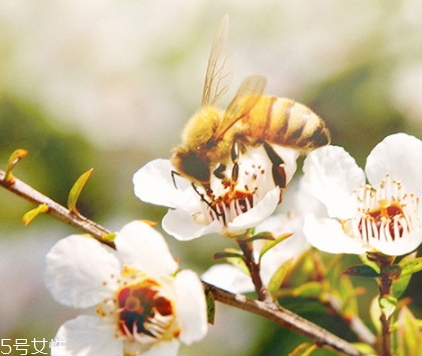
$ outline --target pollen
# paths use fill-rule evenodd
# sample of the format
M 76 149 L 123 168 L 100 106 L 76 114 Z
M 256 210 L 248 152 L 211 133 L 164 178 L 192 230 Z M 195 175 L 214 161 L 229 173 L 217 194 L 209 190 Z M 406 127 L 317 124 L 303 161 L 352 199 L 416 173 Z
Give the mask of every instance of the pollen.
M 387 174 L 380 184 L 377 190 L 368 185 L 363 185 L 354 192 L 356 196 L 358 204 L 358 212 L 357 217 L 351 220 L 342 221 L 343 230 L 350 236 L 360 239 L 370 245 L 371 240 L 375 239 L 384 242 L 393 242 L 399 239 L 403 239 L 410 233 L 420 227 L 418 215 L 418 208 L 419 200 L 414 194 L 405 192 L 402 182 L 393 179 Z

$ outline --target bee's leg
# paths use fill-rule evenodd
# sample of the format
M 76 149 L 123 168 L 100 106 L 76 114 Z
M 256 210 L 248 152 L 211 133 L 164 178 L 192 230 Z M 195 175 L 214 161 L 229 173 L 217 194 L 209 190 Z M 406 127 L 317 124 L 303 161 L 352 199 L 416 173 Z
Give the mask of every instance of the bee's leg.
M 220 163 L 217 168 L 213 171 L 214 176 L 221 180 L 225 180 L 226 178 L 224 172 L 226 169 L 226 165 Z
M 175 179 L 175 175 L 180 176 L 180 175 L 181 174 L 176 171 L 172 170 L 171 173 L 172 180 L 174 185 L 176 189 L 178 189 L 177 186 Z
M 211 210 L 212 209 L 217 216 L 224 216 L 225 215 L 217 211 L 215 207 L 206 199 L 204 194 L 199 191 L 194 183 L 192 182 L 191 184 L 196 193 L 200 196 L 201 200 L 205 202 L 208 206 Z M 172 170 L 171 173 L 173 183 L 176 189 L 178 189 L 176 183 L 175 178 L 176 174 L 178 177 L 181 174 L 176 171 Z M 210 187 L 205 187 L 206 191 L 208 195 L 212 195 L 212 192 Z
M 208 206 L 217 216 L 221 217 L 221 215 L 224 219 L 224 214 L 217 211 L 215 207 L 207 200 L 204 194 L 200 192 L 194 183 L 191 184 L 196 193 L 200 196 L 201 200 L 205 202 Z M 210 188 L 206 188 L 207 190 Z
M 232 173 L 231 176 L 231 181 L 232 187 L 236 186 L 238 180 L 239 174 L 239 163 L 238 165 L 239 159 L 239 145 L 237 141 L 234 141 L 234 142 L 231 149 L 231 159 L 233 163 Z
M 282 189 L 286 188 L 286 176 L 284 167 L 284 163 L 283 159 L 279 156 L 270 144 L 265 141 L 263 141 L 263 146 L 268 156 L 272 163 L 272 171 L 273 179 L 275 184 Z

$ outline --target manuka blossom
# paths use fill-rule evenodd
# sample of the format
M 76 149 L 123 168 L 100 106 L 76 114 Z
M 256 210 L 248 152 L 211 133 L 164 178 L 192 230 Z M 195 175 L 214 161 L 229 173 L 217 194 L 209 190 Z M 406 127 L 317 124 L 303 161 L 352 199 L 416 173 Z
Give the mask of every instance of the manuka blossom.
M 193 184 L 190 180 L 176 174 L 169 160 L 157 159 L 148 163 L 137 172 L 133 178 L 135 194 L 142 200 L 149 203 L 166 206 L 170 208 L 163 219 L 162 224 L 165 231 L 180 240 L 189 240 L 210 233 L 218 233 L 230 236 L 241 234 L 249 228 L 255 227 L 273 213 L 281 199 L 282 189 L 276 185 L 272 174 L 273 164 L 262 146 L 248 147 L 246 151 L 239 156 L 239 170 L 237 182 L 229 182 L 232 175 L 234 162 L 229 161 L 222 165 L 224 169 L 215 174 L 211 174 L 210 181 L 210 190 Z M 286 183 L 288 183 L 296 170 L 296 162 L 299 152 L 292 149 L 274 145 L 274 149 L 284 162 L 284 169 L 286 176 Z
M 113 356 L 122 355 L 176 355 L 180 342 L 189 344 L 202 338 L 207 330 L 206 304 L 201 282 L 195 273 L 188 270 L 178 271 L 178 265 L 171 255 L 162 236 L 147 224 L 136 220 L 124 226 L 115 239 L 116 251 L 87 236 L 79 235 L 72 235 L 56 243 L 47 255 L 45 280 L 47 287 L 58 302 L 77 308 L 96 306 L 96 315 L 83 315 L 64 323 L 58 331 L 56 338 L 64 341 L 59 347 L 52 349 L 52 355 L 78 356 L 93 355 Z
M 380 252 L 384 254 L 394 256 L 406 254 L 417 248 L 422 241 L 421 212 L 420 197 L 422 193 L 422 141 L 410 135 L 399 133 L 387 137 L 374 148 L 367 158 L 365 171 L 358 167 L 355 161 L 343 148 L 333 146 L 320 148 L 309 154 L 304 163 L 305 181 L 314 195 L 326 206 L 329 218 L 318 219 L 311 215 L 307 216 L 304 231 L 309 242 L 320 250 L 332 253 L 343 253 L 362 254 L 366 252 Z
M 255 233 L 266 232 L 272 233 L 274 237 L 289 234 L 293 234 L 267 251 L 262 257 L 260 261 L 260 273 L 264 286 L 268 287 L 270 280 L 280 267 L 289 260 L 295 260 L 311 247 L 305 237 L 302 230 L 305 215 L 310 212 L 318 216 L 323 216 L 326 214 L 325 207 L 316 199 L 309 192 L 301 179 L 297 185 L 295 181 L 289 186 L 283 198 L 283 203 L 277 211 L 277 213 L 271 216 L 255 228 Z M 236 293 L 250 292 L 254 290 L 251 277 L 235 266 L 227 264 L 216 264 L 209 269 L 200 277 L 205 281 L 226 290 Z M 253 244 L 255 262 L 257 261 L 262 248 L 269 240 L 255 240 Z

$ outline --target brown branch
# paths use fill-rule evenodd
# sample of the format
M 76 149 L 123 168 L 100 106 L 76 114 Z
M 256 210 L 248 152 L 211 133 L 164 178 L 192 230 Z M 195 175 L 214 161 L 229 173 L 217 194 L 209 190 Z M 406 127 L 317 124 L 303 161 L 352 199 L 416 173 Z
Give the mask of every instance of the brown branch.
M 301 335 L 309 338 L 316 342 L 319 346 L 326 346 L 335 350 L 345 355 L 364 355 L 349 343 L 324 329 L 280 306 L 277 306 L 273 303 L 269 304 L 265 302 L 250 299 L 240 294 L 234 294 L 220 289 L 203 281 L 206 291 L 212 293 L 215 299 L 223 303 L 264 317 L 280 325 Z
M 392 265 L 394 261 L 395 257 L 389 257 L 383 256 L 379 254 L 372 254 L 371 259 L 375 261 L 380 268 L 380 276 L 378 280 L 378 285 L 380 294 L 378 300 L 380 304 L 381 310 L 380 320 L 381 324 L 381 356 L 392 356 L 391 323 L 391 316 L 381 306 L 381 302 L 382 298 L 387 298 L 391 297 L 392 293 L 392 285 L 394 281 L 399 275 L 392 273 L 387 268 Z
M 345 355 L 354 356 L 359 356 L 363 355 L 354 346 L 324 329 L 304 319 L 288 310 L 278 306 L 274 303 L 268 303 L 261 301 L 256 301 L 239 294 L 234 294 L 220 289 L 207 283 L 203 282 L 205 289 L 213 295 L 215 300 L 228 305 L 259 315 L 272 321 L 297 333 L 313 340 L 320 346 L 327 346 Z M 15 178 L 13 183 L 9 183 L 4 180 L 5 176 L 5 172 L 0 169 L 0 185 L 15 194 L 37 205 L 46 204 L 49 209 L 47 213 L 60 220 L 86 233 L 90 234 L 101 242 L 107 244 L 114 249 L 114 244 L 109 241 L 103 239 L 103 236 L 110 233 L 108 230 L 96 223 L 80 215 L 77 215 L 31 187 L 18 179 Z
M 255 287 L 256 293 L 257 291 L 258 300 L 263 301 L 269 303 L 274 302 L 269 292 L 265 287 L 262 281 L 260 274 L 260 262 L 256 263 L 254 258 L 252 244 L 248 239 L 238 239 L 237 242 L 242 251 L 244 255 L 244 260 L 250 273 L 252 281 Z
M 94 222 L 83 216 L 75 213 L 64 207 L 15 177 L 12 183 L 5 181 L 5 172 L 0 169 L 0 185 L 15 194 L 37 205 L 46 204 L 49 209 L 47 213 L 63 222 L 91 235 L 99 241 L 108 245 L 114 247 L 113 243 L 107 240 L 103 239 L 103 235 L 111 234 L 108 230 Z

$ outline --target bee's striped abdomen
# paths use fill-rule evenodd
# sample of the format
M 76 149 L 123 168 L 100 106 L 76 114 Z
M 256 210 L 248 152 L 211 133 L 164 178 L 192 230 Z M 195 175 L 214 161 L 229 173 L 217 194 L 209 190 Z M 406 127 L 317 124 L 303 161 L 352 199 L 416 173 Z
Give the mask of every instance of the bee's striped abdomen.
M 330 136 L 329 132 L 321 118 L 304 105 L 289 99 L 270 96 L 263 96 L 257 104 L 253 107 L 245 121 L 246 125 L 244 135 L 265 140 L 269 142 L 281 145 L 305 150 L 312 149 L 326 145 L 330 142 Z

